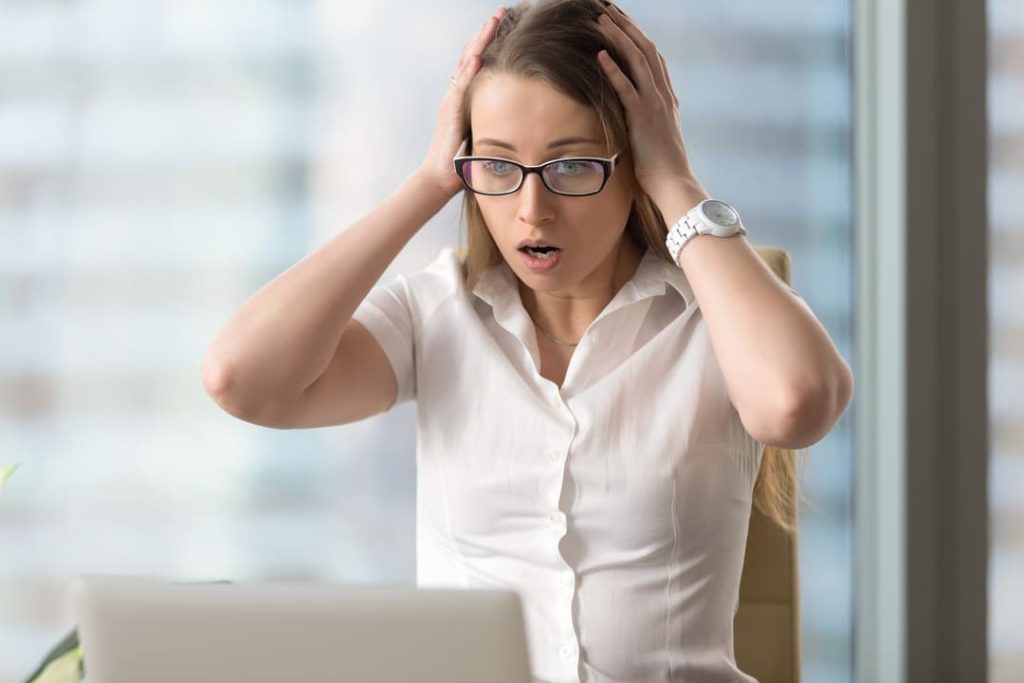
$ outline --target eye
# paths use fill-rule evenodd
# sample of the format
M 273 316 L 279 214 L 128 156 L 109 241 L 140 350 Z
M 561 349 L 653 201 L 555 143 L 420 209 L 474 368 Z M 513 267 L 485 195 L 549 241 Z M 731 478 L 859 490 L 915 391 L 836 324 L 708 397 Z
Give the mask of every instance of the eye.
M 572 160 L 558 162 L 555 166 L 555 171 L 561 175 L 577 175 L 591 170 L 591 164 L 588 162 Z
M 513 165 L 507 162 L 495 160 L 484 161 L 484 168 L 489 173 L 497 176 L 506 175 L 515 168 Z

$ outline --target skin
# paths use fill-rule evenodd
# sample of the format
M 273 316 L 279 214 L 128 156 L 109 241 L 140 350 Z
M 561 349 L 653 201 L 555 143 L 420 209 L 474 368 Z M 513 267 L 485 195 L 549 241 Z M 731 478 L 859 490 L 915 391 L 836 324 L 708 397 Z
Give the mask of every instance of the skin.
M 622 156 L 603 191 L 587 197 L 564 197 L 548 191 L 537 174 L 528 175 L 518 193 L 501 196 L 476 195 L 488 229 L 508 265 L 519 278 L 522 302 L 537 324 L 560 339 L 575 342 L 635 271 L 643 252 L 628 238 L 625 228 L 633 198 L 628 174 L 633 173 L 632 164 Z M 481 73 L 471 105 L 474 154 L 507 158 L 527 164 L 537 164 L 554 159 L 576 156 L 611 157 L 617 150 L 608 150 L 603 142 L 598 117 L 592 108 L 572 100 L 543 81 L 500 73 Z M 536 273 L 527 268 L 517 247 L 521 240 L 530 238 L 547 241 L 564 249 L 559 265 L 549 273 Z M 549 143 L 569 137 L 587 138 L 593 142 L 577 142 L 549 150 Z
M 669 226 L 708 196 L 691 168 L 680 123 L 678 102 L 664 58 L 650 38 L 617 7 L 610 5 L 598 24 L 632 74 L 632 78 L 603 50 L 594 58 L 624 107 L 633 166 L 617 167 L 609 188 L 590 199 L 551 196 L 532 174 L 516 196 L 477 199 L 502 254 L 522 282 L 521 297 L 537 326 L 564 340 L 576 341 L 635 269 L 639 255 L 622 239 L 628 202 L 622 192 L 622 179 L 632 173 L 639 188 L 651 198 Z M 726 239 L 705 235 L 690 240 L 677 261 L 696 297 L 731 398 L 748 432 L 766 444 L 792 449 L 810 446 L 829 432 L 848 405 L 853 391 L 853 375 L 811 309 L 782 285 L 742 234 Z M 584 153 L 584 149 L 545 149 L 554 138 L 584 133 L 571 128 L 585 127 L 593 134 L 593 113 L 574 105 L 536 83 L 506 82 L 519 95 L 508 99 L 500 117 L 494 110 L 502 95 L 494 82 L 476 92 L 470 109 L 475 136 L 497 138 L 516 146 L 516 151 L 479 145 L 473 151 L 512 158 L 525 163 L 539 163 L 562 153 Z M 482 55 L 505 15 L 500 8 L 466 44 L 441 107 L 435 133 L 419 175 L 442 196 L 454 196 L 461 188 L 450 162 L 462 143 L 461 103 L 467 86 L 479 73 Z M 540 277 L 523 268 L 515 245 L 526 236 L 550 239 L 567 250 L 556 273 Z M 544 376 L 559 381 L 571 352 L 538 334 Z M 605 157 L 618 150 L 595 149 L 592 153 Z M 481 81 L 500 75 L 480 73 Z

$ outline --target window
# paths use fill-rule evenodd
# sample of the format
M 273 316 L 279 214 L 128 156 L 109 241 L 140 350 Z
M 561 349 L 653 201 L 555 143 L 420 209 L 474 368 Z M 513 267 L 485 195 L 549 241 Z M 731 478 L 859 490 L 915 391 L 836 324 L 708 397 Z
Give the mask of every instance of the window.
M 480 0 L 428 3 L 155 0 L 148 3 L 38 0 L 0 9 L 0 69 L 5 74 L 0 126 L 0 353 L 0 465 L 21 461 L 0 502 L 0 547 L 16 551 L 0 553 L 0 680 L 21 679 L 73 623 L 66 591 L 68 578 L 80 572 L 159 573 L 198 578 L 246 577 L 384 581 L 414 577 L 414 425 L 411 405 L 354 425 L 322 430 L 275 431 L 241 423 L 221 412 L 205 395 L 198 370 L 207 345 L 231 312 L 264 283 L 371 209 L 420 163 L 460 45 L 495 5 Z M 795 0 L 789 3 L 633 3 L 627 8 L 657 43 L 671 66 L 693 164 L 706 188 L 739 208 L 753 243 L 783 246 L 793 255 L 795 287 L 810 304 L 852 365 L 850 6 L 846 0 Z M 812 448 L 802 486 L 810 504 L 802 510 L 800 536 L 805 680 L 828 682 L 852 680 L 851 408 L 830 436 Z M 460 240 L 457 199 L 432 220 L 400 255 L 384 277 L 423 267 L 443 246 Z M 390 167 L 352 166 L 346 160 L 388 157 Z
M 1024 620 L 1018 607 L 1024 603 L 1024 499 L 1020 495 L 1024 488 L 1024 413 L 1020 400 L 1024 379 L 1024 310 L 1019 303 L 1024 292 L 1024 217 L 1018 200 L 1024 185 L 1024 67 L 1020 58 L 1024 53 L 1024 9 L 1012 0 L 989 0 L 989 69 L 990 175 L 989 181 L 990 241 L 989 295 L 990 299 L 990 366 L 989 370 L 991 543 L 989 573 L 989 639 L 991 683 L 1007 683 L 1024 679 Z
M 752 244 L 771 244 L 785 248 L 792 255 L 794 287 L 810 305 L 856 374 L 852 334 L 853 298 L 851 102 L 850 9 L 849 2 L 800 0 L 788 3 L 637 3 L 627 10 L 658 44 L 667 61 L 680 102 L 683 127 L 694 168 L 708 192 L 734 204 L 742 214 Z M 853 680 L 852 650 L 853 610 L 852 456 L 853 452 L 852 420 L 857 396 L 831 434 L 810 449 L 801 485 L 807 503 L 801 509 L 799 540 L 804 680 L 830 682 Z

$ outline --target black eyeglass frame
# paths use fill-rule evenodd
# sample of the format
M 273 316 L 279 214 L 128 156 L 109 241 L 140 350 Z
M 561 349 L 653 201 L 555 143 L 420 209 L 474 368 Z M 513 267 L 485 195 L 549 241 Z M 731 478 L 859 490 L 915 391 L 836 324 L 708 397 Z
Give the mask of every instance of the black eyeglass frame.
M 456 156 L 453 160 L 456 173 L 466 189 L 474 193 L 489 196 L 503 196 L 516 193 L 521 188 L 528 174 L 537 173 L 546 189 L 559 196 L 579 197 L 592 196 L 601 192 L 607 184 L 615 168 L 619 152 L 609 158 L 593 157 L 568 157 L 556 159 L 536 165 L 526 165 L 507 158 L 487 156 Z M 551 187 L 543 173 L 545 168 L 554 164 L 577 161 L 597 162 L 601 164 L 604 172 L 603 180 L 599 188 L 593 192 L 583 193 L 567 193 L 556 190 Z M 520 182 L 512 189 L 504 192 L 483 192 L 473 189 L 466 180 L 463 168 L 466 163 L 473 160 L 496 161 L 508 163 L 519 168 L 521 172 Z

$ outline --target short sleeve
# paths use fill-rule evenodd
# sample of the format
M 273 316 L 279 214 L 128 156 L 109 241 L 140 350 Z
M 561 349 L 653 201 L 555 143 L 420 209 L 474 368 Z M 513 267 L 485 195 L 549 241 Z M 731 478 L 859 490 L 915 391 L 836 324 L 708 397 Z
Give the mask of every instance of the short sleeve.
M 396 404 L 415 399 L 416 390 L 413 317 L 406 276 L 399 276 L 388 284 L 375 286 L 367 295 L 351 317 L 368 329 L 381 346 L 393 369 L 397 383 Z

